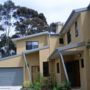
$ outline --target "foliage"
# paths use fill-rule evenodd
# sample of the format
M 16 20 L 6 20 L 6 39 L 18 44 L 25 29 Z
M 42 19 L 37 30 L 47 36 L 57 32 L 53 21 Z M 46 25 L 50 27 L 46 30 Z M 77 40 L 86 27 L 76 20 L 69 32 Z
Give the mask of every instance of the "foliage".
M 29 35 L 35 33 L 41 32 L 46 30 L 46 26 L 48 26 L 47 23 L 46 19 L 43 13 L 38 14 L 38 13 L 37 11 L 26 7 L 17 6 L 11 1 L 10 0 L 6 1 L 3 5 L 1 3 L 0 5 L 0 22 L 1 20 L 0 26 L 0 30 L 5 31 L 6 31 L 7 34 L 6 34 L 8 37 L 11 30 L 11 28 L 15 27 L 15 34 L 21 34 L 21 36 Z
M 16 53 L 16 47 L 14 43 L 13 42 L 10 37 L 8 37 L 5 35 L 4 34 L 1 38 L 0 45 L 0 50 L 1 56 L 0 57 L 6 57 L 11 55 L 15 55 Z
M 61 84 L 57 85 L 53 87 L 53 90 L 70 90 L 70 86 L 71 86 L 70 82 L 66 80 L 67 81 L 65 81 Z
M 25 81 L 23 84 L 23 88 L 30 88 L 31 84 L 30 81 Z

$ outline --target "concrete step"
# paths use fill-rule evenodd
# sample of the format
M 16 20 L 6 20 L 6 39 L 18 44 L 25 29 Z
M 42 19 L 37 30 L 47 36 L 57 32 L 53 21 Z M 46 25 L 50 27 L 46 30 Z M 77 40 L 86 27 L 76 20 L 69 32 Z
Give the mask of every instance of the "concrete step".
M 0 90 L 20 90 L 21 88 L 21 86 L 0 86 Z

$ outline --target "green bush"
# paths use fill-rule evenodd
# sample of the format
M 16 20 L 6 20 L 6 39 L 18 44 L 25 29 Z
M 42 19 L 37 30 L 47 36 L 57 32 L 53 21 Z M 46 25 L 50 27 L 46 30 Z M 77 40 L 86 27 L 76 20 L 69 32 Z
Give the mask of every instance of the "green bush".
M 58 85 L 54 86 L 53 90 L 70 90 L 70 87 L 71 85 L 69 81 L 64 81 L 63 83 Z

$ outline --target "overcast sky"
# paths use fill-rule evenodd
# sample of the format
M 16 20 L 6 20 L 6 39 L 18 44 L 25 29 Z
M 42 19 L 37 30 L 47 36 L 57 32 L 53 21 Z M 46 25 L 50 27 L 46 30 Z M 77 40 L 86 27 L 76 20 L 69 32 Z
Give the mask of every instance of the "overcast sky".
M 49 24 L 53 22 L 65 22 L 73 9 L 81 8 L 86 7 L 89 5 L 90 1 L 90 0 L 12 0 L 16 5 L 25 6 L 36 10 L 40 13 L 44 13 L 45 17 L 46 17 L 47 21 Z M 8 0 L 0 0 L 0 4 L 1 2 L 2 4 L 6 1 Z

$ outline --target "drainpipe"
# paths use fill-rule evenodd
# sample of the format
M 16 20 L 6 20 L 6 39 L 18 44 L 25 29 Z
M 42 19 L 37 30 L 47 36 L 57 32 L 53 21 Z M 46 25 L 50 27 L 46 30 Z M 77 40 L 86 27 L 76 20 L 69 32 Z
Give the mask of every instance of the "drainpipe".
M 23 55 L 26 67 L 27 67 L 28 73 L 30 80 L 31 81 L 32 80 L 31 77 L 31 68 L 30 70 L 27 62 L 27 60 L 24 52 Z
M 58 51 L 58 53 L 61 59 L 60 59 L 62 63 L 65 74 L 67 82 L 68 80 L 69 82 L 69 80 L 66 68 L 64 61 L 64 59 L 62 53 Z

